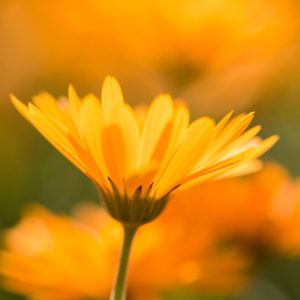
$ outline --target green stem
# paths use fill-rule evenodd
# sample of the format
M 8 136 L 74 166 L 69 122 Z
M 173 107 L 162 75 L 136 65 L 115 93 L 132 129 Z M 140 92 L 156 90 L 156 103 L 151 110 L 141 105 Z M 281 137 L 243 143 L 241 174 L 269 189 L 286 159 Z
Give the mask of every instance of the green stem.
M 118 271 L 116 279 L 114 288 L 111 293 L 110 300 L 125 300 L 126 298 L 126 290 L 127 280 L 128 266 L 130 254 L 130 252 L 133 240 L 134 237 L 138 227 L 132 226 L 127 226 L 123 223 L 124 235 L 124 236 L 122 248 L 120 256 Z

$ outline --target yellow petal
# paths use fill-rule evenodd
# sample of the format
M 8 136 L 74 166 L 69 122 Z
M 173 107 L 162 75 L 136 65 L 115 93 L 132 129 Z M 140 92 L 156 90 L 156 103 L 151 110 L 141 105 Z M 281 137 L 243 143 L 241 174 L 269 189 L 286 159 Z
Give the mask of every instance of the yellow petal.
M 97 163 L 90 152 L 85 148 L 83 144 L 77 142 L 76 138 L 75 140 L 71 135 L 68 137 L 72 146 L 75 150 L 77 155 L 82 161 L 85 165 L 87 170 L 86 174 L 92 182 L 93 182 L 97 185 L 103 185 L 106 187 L 110 187 L 110 185 L 107 180 L 107 178 L 103 178 L 104 175 L 100 170 L 97 164 Z
M 214 130 L 214 123 L 211 119 L 207 118 L 202 118 L 191 124 L 191 126 L 187 130 L 185 137 L 183 139 L 181 144 L 176 152 L 173 157 L 166 171 L 158 182 L 156 182 L 153 188 L 155 190 L 157 185 L 158 197 L 172 189 L 175 185 L 180 184 L 180 180 L 188 173 L 193 169 L 202 156 L 205 151 L 207 146 L 210 141 L 212 134 Z
M 214 161 L 218 161 L 221 156 L 221 160 L 226 159 L 245 150 L 251 147 L 258 142 L 256 142 L 257 136 L 255 139 L 255 137 L 260 130 L 261 130 L 261 126 L 259 125 L 258 125 L 250 129 L 236 139 L 221 151 L 216 156 Z M 261 141 L 259 140 L 258 144 Z
M 215 164 L 213 164 L 208 167 L 193 173 L 185 178 L 185 182 L 207 174 L 210 173 L 220 170 L 239 163 L 250 158 L 250 156 L 254 153 L 255 149 L 251 148 L 252 149 L 248 149 L 229 158 L 221 161 Z
M 230 165 L 221 169 L 219 169 L 215 171 L 207 173 L 193 179 L 189 179 L 184 181 L 182 185 L 175 191 L 177 192 L 181 192 L 189 189 L 193 187 L 197 186 L 202 183 L 208 181 L 217 179 L 224 174 L 231 171 L 232 170 L 240 165 L 242 163 L 235 165 Z
M 89 177 L 93 181 L 102 183 L 102 177 L 90 153 L 83 149 L 78 139 L 69 134 L 68 129 L 63 126 L 63 124 L 55 122 L 55 119 L 52 120 L 43 114 L 33 105 L 29 102 L 29 111 L 32 118 L 31 119 L 32 123 L 49 142 L 51 143 L 63 154 L 75 165 Z
M 143 166 L 147 164 L 166 125 L 172 117 L 173 113 L 173 105 L 171 97 L 168 95 L 160 95 L 153 101 L 150 107 L 147 115 L 145 121 L 142 133 L 141 140 L 139 160 L 139 167 Z
M 39 94 L 38 95 L 33 97 L 33 103 L 38 107 L 40 111 L 46 114 L 50 114 L 54 116 L 60 120 L 61 121 L 63 121 L 62 116 L 62 112 L 58 106 L 55 98 L 49 94 L 45 92 Z
M 172 119 L 171 126 L 166 125 L 166 131 L 171 127 L 171 131 L 168 136 L 165 132 L 165 136 L 162 134 L 161 140 L 167 142 L 166 148 L 164 152 L 159 155 L 162 157 L 152 157 L 151 159 L 159 162 L 163 159 L 161 163 L 160 170 L 157 176 L 156 180 L 158 180 L 161 176 L 167 167 L 170 160 L 174 154 L 183 137 L 188 126 L 189 120 L 189 112 L 185 105 L 177 103 L 174 108 L 174 114 Z
M 241 114 L 237 116 L 229 122 L 227 126 L 218 134 L 212 144 L 209 148 L 207 152 L 207 160 L 211 157 L 214 161 L 220 158 L 223 154 L 222 150 L 227 146 L 234 140 L 248 127 L 252 120 L 254 116 L 253 112 L 246 115 L 245 114 Z
M 80 113 L 81 105 L 80 100 L 73 86 L 71 85 L 69 85 L 68 96 L 69 94 L 69 101 L 70 111 L 75 124 L 78 126 L 79 124 Z
M 136 173 L 131 175 L 125 182 L 125 186 L 128 194 L 130 197 L 135 192 L 137 188 L 141 186 L 142 188 L 142 193 L 145 193 L 146 191 L 149 187 L 152 182 L 155 175 L 157 171 L 158 165 L 153 163 L 146 167 L 140 170 Z
M 168 150 L 165 156 L 165 161 L 169 161 L 170 157 L 173 155 L 176 148 L 180 143 L 181 142 L 189 123 L 189 112 L 186 106 L 182 104 L 178 103 L 174 105 L 174 112 L 172 120 L 172 131 L 170 139 L 168 143 Z
M 254 149 L 249 149 L 239 154 L 234 157 L 230 158 L 225 161 L 214 166 L 209 169 L 199 171 L 188 176 L 183 180 L 183 183 L 178 190 L 184 190 L 196 185 L 200 184 L 203 182 L 210 180 L 221 178 L 223 174 L 230 173 L 232 170 L 240 168 L 245 162 L 249 161 L 250 155 L 253 153 Z
M 231 117 L 233 113 L 233 111 L 231 111 L 227 114 L 226 114 L 224 118 L 216 125 L 215 129 L 216 133 L 219 133 L 224 127 L 227 123 Z
M 130 175 L 133 171 L 137 169 L 139 149 L 140 139 L 140 132 L 138 123 L 136 119 L 133 111 L 130 106 L 126 105 L 125 104 L 123 112 L 123 121 L 121 125 L 125 143 L 126 143 L 126 177 Z
M 70 114 L 70 112 L 63 111 L 59 106 L 58 103 L 54 97 L 47 93 L 41 93 L 38 95 L 33 97 L 33 103 L 38 107 L 40 111 L 53 120 L 54 119 L 58 122 L 59 122 L 69 129 L 72 134 L 73 135 L 77 137 L 78 137 L 78 133 L 74 123 L 73 119 Z
M 102 146 L 104 159 L 111 179 L 117 186 L 121 190 L 123 190 L 123 184 L 122 180 L 125 176 L 126 160 L 126 151 L 124 138 L 120 127 L 114 124 L 104 127 L 102 134 Z
M 254 159 L 260 156 L 270 149 L 279 139 L 279 137 L 278 135 L 274 135 L 272 136 L 261 142 L 261 143 L 257 149 L 254 152 L 251 156 L 250 159 Z
M 29 120 L 36 129 L 56 148 L 84 173 L 87 174 L 87 170 L 86 166 L 78 156 L 74 148 L 66 136 L 59 130 L 33 105 L 29 103 Z
M 228 130 L 224 130 L 225 136 L 225 140 L 228 139 L 227 142 L 227 143 L 233 140 L 239 136 L 239 135 L 245 131 L 252 121 L 254 117 L 254 112 L 252 112 L 246 115 L 242 114 L 238 116 L 237 117 L 235 121 L 229 124 L 228 123 L 228 128 L 224 128 Z
M 82 104 L 81 114 L 80 121 L 80 135 L 85 143 L 88 150 L 86 151 L 90 152 L 94 160 L 97 164 L 99 170 L 103 176 L 103 181 L 107 181 L 108 172 L 104 161 L 102 149 L 102 143 L 101 138 L 103 127 L 103 119 L 100 102 L 96 97 L 92 95 L 88 95 L 83 99 Z
M 155 161 L 153 162 L 161 163 L 164 158 L 169 145 L 169 143 L 171 136 L 173 128 L 173 125 L 172 120 L 169 120 L 162 131 L 153 151 L 153 152 L 150 158 L 150 161 Z
M 256 160 L 248 160 L 235 167 L 231 170 L 227 171 L 223 174 L 220 176 L 218 176 L 218 179 L 222 178 L 228 178 L 242 176 L 258 172 L 259 171 L 263 168 L 263 162 L 260 160 Z
M 30 121 L 30 117 L 28 109 L 28 107 L 19 100 L 13 95 L 11 93 L 10 97 L 11 101 L 12 102 L 14 106 L 18 111 L 26 120 Z
M 105 124 L 118 123 L 120 123 L 122 119 L 123 111 L 123 106 L 124 104 L 122 92 L 120 86 L 118 82 L 114 77 L 108 76 L 107 76 L 104 81 L 102 88 L 102 93 L 101 97 L 102 105 L 102 110 Z

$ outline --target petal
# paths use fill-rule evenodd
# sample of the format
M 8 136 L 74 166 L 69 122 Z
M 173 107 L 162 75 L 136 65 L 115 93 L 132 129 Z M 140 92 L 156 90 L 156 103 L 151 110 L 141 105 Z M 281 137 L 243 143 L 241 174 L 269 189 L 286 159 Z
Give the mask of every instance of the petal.
M 158 167 L 158 166 L 154 164 L 150 164 L 150 165 L 140 170 L 136 173 L 131 175 L 125 182 L 125 187 L 127 192 L 130 197 L 140 185 L 141 187 L 142 185 L 142 193 L 146 192 L 146 191 L 149 187 L 150 186 L 157 171 Z
M 123 190 L 123 178 L 125 177 L 126 159 L 126 151 L 124 137 L 121 129 L 118 125 L 112 124 L 112 125 L 104 127 L 102 134 L 102 144 L 103 154 L 107 169 L 111 179 L 117 186 L 121 190 Z
M 172 189 L 175 185 L 180 184 L 181 179 L 185 177 L 194 167 L 201 158 L 207 147 L 214 131 L 214 123 L 211 119 L 207 118 L 201 118 L 196 121 L 188 128 L 185 136 L 181 144 L 176 152 L 173 157 L 166 171 L 158 182 L 157 181 L 153 187 L 154 191 L 157 185 L 157 189 L 158 197 L 162 195 Z
M 218 176 L 218 179 L 229 178 L 247 175 L 250 174 L 255 173 L 259 171 L 263 168 L 263 162 L 260 160 L 256 160 L 248 160 L 239 165 L 231 170 L 228 171 L 223 174 L 224 175 Z
M 146 165 L 148 162 L 165 127 L 172 117 L 173 113 L 173 105 L 171 97 L 168 95 L 160 95 L 152 102 L 145 120 L 141 138 L 140 150 L 139 161 L 139 167 Z
M 240 168 L 245 162 L 249 161 L 251 155 L 255 149 L 249 149 L 241 153 L 224 161 L 214 166 L 209 169 L 203 170 L 192 174 L 186 177 L 183 181 L 183 183 L 177 191 L 185 190 L 193 186 L 198 185 L 203 182 L 206 181 L 221 178 L 223 174 L 229 173 L 234 170 Z
M 19 100 L 12 94 L 10 96 L 11 102 L 12 102 L 14 106 L 18 111 L 26 120 L 30 121 L 31 118 L 29 114 L 28 107 Z
M 219 133 L 224 127 L 227 123 L 231 117 L 233 113 L 233 111 L 231 111 L 227 114 L 226 114 L 224 118 L 216 125 L 215 129 L 216 133 Z
M 125 104 L 123 112 L 123 121 L 121 125 L 125 143 L 126 145 L 126 177 L 130 175 L 133 171 L 137 169 L 138 162 L 138 158 L 140 139 L 140 135 L 139 126 L 133 111 L 130 106 L 126 105 Z
M 169 134 L 166 133 L 161 136 L 162 143 L 167 143 L 165 150 L 160 154 L 161 157 L 152 157 L 151 159 L 153 160 L 156 158 L 156 161 L 161 162 L 160 170 L 157 176 L 157 180 L 159 179 L 167 167 L 178 146 L 180 143 L 188 126 L 189 120 L 189 112 L 185 105 L 176 103 L 174 109 L 174 114 L 171 122 L 166 126 L 165 130 L 170 130 Z M 157 147 L 162 147 L 159 142 Z
M 81 114 L 80 121 L 80 134 L 87 148 L 94 160 L 97 164 L 99 170 L 103 176 L 103 181 L 107 181 L 108 172 L 104 161 L 102 149 L 102 144 L 101 137 L 104 123 L 101 108 L 100 101 L 93 95 L 88 95 L 83 99 L 82 104 Z
M 219 169 L 216 171 L 205 174 L 202 175 L 193 179 L 185 180 L 181 186 L 175 191 L 177 192 L 181 192 L 189 189 L 203 183 L 204 182 L 217 179 L 218 178 L 227 172 L 229 172 L 241 164 L 237 164 L 239 165 L 230 165 L 222 169 Z
M 261 126 L 257 125 L 247 131 L 231 143 L 220 152 L 219 151 L 218 157 L 222 156 L 220 160 L 223 160 L 233 156 L 253 146 L 257 147 L 257 143 L 260 143 L 260 139 L 257 137 L 255 137 L 260 130 L 261 130 Z M 255 140 L 258 139 L 258 141 Z
M 29 111 L 32 118 L 32 123 L 49 142 L 53 145 L 63 154 L 76 166 L 83 172 L 92 180 L 95 182 L 102 183 L 102 177 L 90 153 L 85 150 L 82 146 L 80 140 L 77 139 L 70 134 L 67 128 L 66 128 L 61 124 L 55 122 L 55 119 L 51 120 L 37 109 L 33 104 L 29 103 Z
M 209 161 L 211 159 L 215 161 L 221 158 L 224 154 L 223 150 L 247 128 L 251 122 L 254 116 L 253 112 L 246 115 L 245 114 L 241 114 L 237 116 L 229 122 L 227 126 L 217 135 L 212 143 L 207 150 L 207 154 L 205 155 L 205 159 Z
M 262 155 L 267 151 L 279 140 L 279 136 L 278 135 L 274 135 L 272 136 L 261 142 L 261 143 L 258 148 L 254 151 L 250 158 L 250 159 L 254 159 Z
M 87 174 L 87 167 L 78 156 L 75 149 L 70 142 L 65 134 L 56 128 L 54 124 L 52 124 L 33 104 L 29 104 L 28 112 L 29 120 L 32 124 L 49 142 L 67 158 L 84 173 Z
M 255 149 L 251 148 L 252 149 L 248 149 L 229 158 L 221 161 L 215 164 L 213 164 L 196 172 L 194 172 L 186 177 L 183 182 L 185 182 L 189 180 L 192 180 L 198 177 L 221 170 L 230 166 L 232 166 L 240 163 L 243 161 L 248 160 L 253 153 L 254 153 Z
M 162 131 L 153 151 L 152 156 L 151 154 L 150 161 L 152 161 L 157 163 L 161 163 L 164 158 L 169 145 L 169 142 L 172 134 L 173 126 L 172 120 L 169 120 Z
M 81 105 L 80 100 L 73 86 L 71 85 L 69 85 L 68 95 L 69 101 L 70 112 L 74 121 L 74 122 L 77 126 L 79 125 L 80 113 Z
M 165 156 L 166 163 L 170 159 L 178 145 L 180 144 L 187 128 L 189 123 L 189 112 L 186 106 L 182 104 L 178 103 L 176 103 L 174 107 L 174 114 L 172 120 L 172 132 L 168 145 L 168 150 Z
M 108 76 L 107 76 L 104 81 L 102 88 L 102 93 L 101 97 L 102 105 L 102 110 L 104 118 L 104 122 L 107 124 L 118 123 L 122 120 L 123 110 L 123 106 L 124 104 L 122 92 L 120 86 L 118 82 L 114 77 Z
M 49 114 L 55 117 L 61 121 L 63 124 L 64 118 L 64 116 L 61 110 L 57 104 L 57 102 L 55 98 L 51 95 L 45 92 L 39 94 L 38 95 L 33 97 L 33 102 L 39 109 L 39 110 L 45 114 Z
M 40 111 L 49 117 L 51 116 L 51 118 L 56 120 L 68 128 L 73 135 L 78 137 L 77 129 L 76 128 L 73 119 L 68 111 L 64 111 L 59 107 L 58 103 L 54 97 L 47 93 L 43 92 L 33 97 L 33 103 L 38 107 Z

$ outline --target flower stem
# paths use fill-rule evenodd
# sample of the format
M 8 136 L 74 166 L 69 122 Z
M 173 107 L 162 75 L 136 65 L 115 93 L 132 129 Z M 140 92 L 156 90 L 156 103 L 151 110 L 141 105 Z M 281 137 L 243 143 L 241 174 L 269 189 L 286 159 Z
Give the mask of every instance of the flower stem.
M 138 227 L 134 226 L 128 226 L 124 224 L 123 223 L 124 235 L 124 236 L 122 248 L 120 256 L 118 271 L 116 279 L 114 288 L 111 293 L 110 300 L 125 300 L 126 298 L 126 293 L 127 277 L 130 252 L 133 240 Z

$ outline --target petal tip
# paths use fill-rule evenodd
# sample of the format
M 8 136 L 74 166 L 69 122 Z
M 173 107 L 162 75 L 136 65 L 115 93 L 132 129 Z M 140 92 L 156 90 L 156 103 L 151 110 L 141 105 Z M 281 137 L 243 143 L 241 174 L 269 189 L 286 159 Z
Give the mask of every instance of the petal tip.
M 68 87 L 68 91 L 69 95 L 71 94 L 75 94 L 73 93 L 77 94 L 76 93 L 74 86 L 71 84 L 69 84 Z
M 19 100 L 19 98 L 18 100 L 14 94 L 10 93 L 9 96 L 10 99 L 14 106 L 18 103 L 22 102 Z
M 107 75 L 104 80 L 103 82 L 103 86 L 110 84 L 117 85 L 119 86 L 119 82 L 118 81 L 115 77 L 111 75 Z
M 13 95 L 14 94 L 10 94 L 9 96 L 11 101 L 13 105 L 20 114 L 25 118 L 29 117 L 28 116 L 28 106 L 27 106 Z
M 274 135 L 269 138 L 274 144 L 278 142 L 280 138 L 280 136 L 276 134 L 277 135 Z
M 233 114 L 234 114 L 234 110 L 232 110 L 228 112 L 227 115 L 230 119 Z

